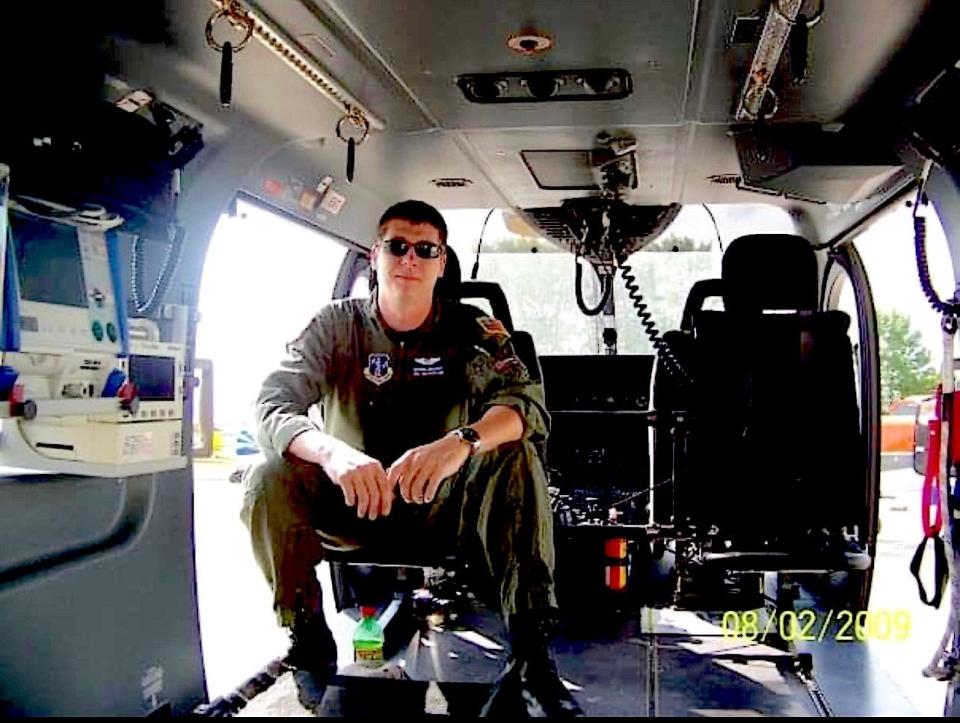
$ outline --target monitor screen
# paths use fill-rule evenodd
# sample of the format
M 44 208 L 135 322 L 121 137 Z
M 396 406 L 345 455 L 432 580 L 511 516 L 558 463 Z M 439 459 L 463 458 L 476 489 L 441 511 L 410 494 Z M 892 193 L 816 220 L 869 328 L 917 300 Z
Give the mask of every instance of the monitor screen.
M 77 307 L 88 307 L 77 229 L 71 226 L 14 214 L 10 220 L 17 263 L 19 271 L 20 297 L 25 300 Z
M 171 357 L 165 357 L 138 355 L 131 355 L 129 359 L 129 371 L 131 380 L 137 388 L 140 401 L 174 401 L 176 379 L 175 366 L 176 360 Z

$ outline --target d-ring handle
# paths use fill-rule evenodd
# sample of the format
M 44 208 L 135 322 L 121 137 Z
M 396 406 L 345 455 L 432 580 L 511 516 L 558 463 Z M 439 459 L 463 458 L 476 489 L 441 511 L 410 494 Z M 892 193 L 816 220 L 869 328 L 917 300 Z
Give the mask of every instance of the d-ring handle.
M 219 52 L 223 51 L 224 46 L 215 39 L 213 32 L 215 23 L 222 18 L 226 18 L 234 27 L 242 27 L 246 30 L 243 39 L 233 48 L 234 52 L 242 50 L 252 38 L 254 30 L 254 21 L 234 7 L 234 3 L 230 3 L 211 15 L 206 25 L 205 31 L 207 44 L 213 49 Z

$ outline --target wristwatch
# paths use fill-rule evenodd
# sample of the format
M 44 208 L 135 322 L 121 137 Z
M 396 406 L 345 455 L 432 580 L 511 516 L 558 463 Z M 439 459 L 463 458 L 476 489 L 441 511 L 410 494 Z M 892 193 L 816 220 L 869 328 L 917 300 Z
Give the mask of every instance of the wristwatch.
M 466 426 L 454 430 L 453 434 L 462 441 L 470 445 L 470 449 L 469 456 L 473 456 L 479 452 L 481 443 L 480 437 L 476 430 L 470 427 Z

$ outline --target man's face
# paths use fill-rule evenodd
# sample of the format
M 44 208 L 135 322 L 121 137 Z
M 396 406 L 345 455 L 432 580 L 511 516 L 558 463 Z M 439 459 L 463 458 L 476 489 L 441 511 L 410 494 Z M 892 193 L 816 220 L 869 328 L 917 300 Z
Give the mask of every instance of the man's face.
M 439 230 L 429 223 L 414 223 L 400 219 L 391 219 L 383 226 L 379 239 L 371 250 L 371 265 L 376 271 L 379 290 L 395 298 L 423 300 L 432 297 L 435 284 L 443 273 L 446 261 L 445 250 L 441 243 Z M 440 254 L 433 258 L 423 258 L 421 254 L 435 255 Z M 434 248 L 429 248 L 424 244 L 431 244 Z M 402 250 L 404 255 L 397 256 Z

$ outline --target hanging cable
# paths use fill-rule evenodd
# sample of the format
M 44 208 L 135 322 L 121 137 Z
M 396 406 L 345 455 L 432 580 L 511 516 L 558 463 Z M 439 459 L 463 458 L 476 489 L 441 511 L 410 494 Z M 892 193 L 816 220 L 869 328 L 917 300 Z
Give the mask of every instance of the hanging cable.
M 665 363 L 668 372 L 683 384 L 692 384 L 692 378 L 677 358 L 670 344 L 660 335 L 647 304 L 644 300 L 632 268 L 624 261 L 620 266 L 628 295 L 635 308 L 636 313 L 651 343 Z
M 471 273 L 471 280 L 476 280 L 478 275 L 482 243 L 486 226 L 491 216 L 496 209 L 491 208 L 484 221 L 479 236 L 475 261 Z
M 166 294 L 175 269 L 179 261 L 182 249 L 185 230 L 182 226 L 171 224 L 170 230 L 171 236 L 162 267 L 148 299 L 143 303 L 141 293 L 144 286 L 143 273 L 144 264 L 142 246 L 142 240 L 139 235 L 135 237 L 131 255 L 131 299 L 138 314 L 150 316 L 158 309 Z
M 718 225 L 714 215 L 706 203 L 702 204 L 702 205 L 710 217 L 715 229 L 720 252 L 723 253 L 723 247 L 722 240 Z
M 577 256 L 575 259 L 575 286 L 576 300 L 581 312 L 588 316 L 595 316 L 600 313 L 606 304 L 612 291 L 612 275 L 601 275 L 597 271 L 600 287 L 600 300 L 596 307 L 592 308 L 587 307 L 583 297 L 582 283 L 583 277 L 583 267 L 580 262 L 582 257 Z

